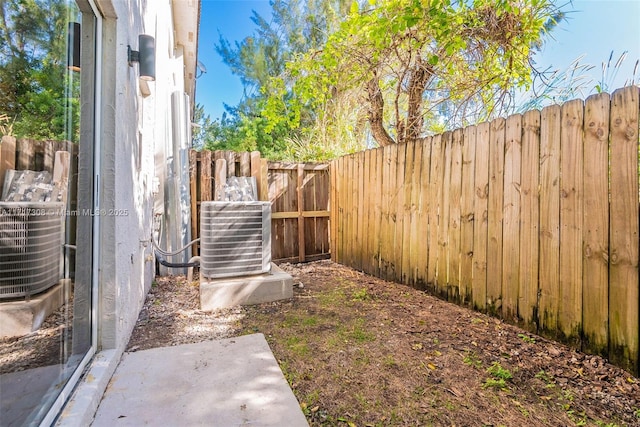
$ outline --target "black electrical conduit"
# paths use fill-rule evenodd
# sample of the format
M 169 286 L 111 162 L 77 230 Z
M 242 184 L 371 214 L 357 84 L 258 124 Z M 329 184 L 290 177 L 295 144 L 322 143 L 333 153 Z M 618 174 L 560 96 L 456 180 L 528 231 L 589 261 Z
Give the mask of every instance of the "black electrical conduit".
M 156 255 L 158 262 L 162 265 L 166 267 L 173 268 L 184 268 L 199 267 L 199 262 L 176 263 L 169 262 L 162 258 L 162 256 L 157 253 L 156 254 Z

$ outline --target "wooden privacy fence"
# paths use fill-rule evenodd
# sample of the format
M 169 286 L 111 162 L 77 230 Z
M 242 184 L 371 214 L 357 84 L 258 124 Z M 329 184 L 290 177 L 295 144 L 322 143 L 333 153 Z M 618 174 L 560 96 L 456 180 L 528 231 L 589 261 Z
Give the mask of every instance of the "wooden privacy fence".
M 272 260 L 282 262 L 310 261 L 329 257 L 329 164 L 271 162 L 261 158 L 259 152 L 209 151 L 200 151 L 190 150 L 190 184 L 191 190 L 192 236 L 199 236 L 200 203 L 204 201 L 219 200 L 224 192 L 224 181 L 230 176 L 252 176 L 256 178 L 260 201 L 271 201 L 272 209 Z M 194 254 L 198 253 L 199 247 L 194 247 Z
M 55 157 L 56 151 L 66 151 L 70 153 L 69 190 L 70 203 L 69 208 L 74 211 L 77 206 L 77 178 L 78 156 L 78 145 L 68 141 L 64 141 L 44 140 L 44 141 L 22 138 L 17 139 L 9 136 L 2 136 L 0 147 L 0 193 L 2 193 L 6 171 L 11 169 L 20 170 L 47 171 L 53 173 Z
M 379 148 L 337 159 L 331 163 L 331 213 L 332 259 L 383 278 L 425 288 L 449 300 L 503 317 L 531 330 L 606 357 L 614 363 L 638 375 L 639 344 L 639 223 L 638 148 L 639 88 L 628 88 L 571 102 L 430 137 L 414 143 Z
M 44 141 L 22 138 L 18 139 L 8 136 L 2 136 L 0 147 L 0 192 L 4 183 L 5 176 L 5 172 L 10 169 L 22 170 L 47 171 L 53 174 L 53 169 L 56 151 L 68 151 L 71 155 L 72 160 L 71 163 L 72 167 L 71 180 L 75 179 L 75 172 L 77 169 L 78 146 L 69 141 L 58 141 L 48 140 Z M 75 188 L 71 185 L 71 189 Z

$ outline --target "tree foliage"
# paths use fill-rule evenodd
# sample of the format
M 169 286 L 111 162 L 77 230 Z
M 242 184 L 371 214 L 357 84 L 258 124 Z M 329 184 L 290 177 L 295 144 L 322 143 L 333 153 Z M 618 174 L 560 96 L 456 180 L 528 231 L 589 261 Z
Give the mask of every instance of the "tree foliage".
M 317 49 L 324 45 L 329 34 L 337 29 L 349 10 L 350 0 L 271 0 L 272 16 L 269 21 L 254 11 L 251 18 L 256 27 L 254 33 L 239 42 L 231 43 L 221 35 L 215 47 L 217 52 L 234 75 L 238 76 L 243 84 L 244 97 L 238 106 L 225 106 L 227 113 L 220 120 L 212 120 L 201 112 L 199 116 L 202 137 L 197 142 L 206 148 L 223 149 L 259 149 L 264 156 L 275 159 L 299 159 L 311 156 L 306 147 L 295 143 L 302 140 L 306 131 L 314 122 L 314 113 L 310 108 L 297 104 L 290 104 L 295 109 L 286 113 L 295 117 L 295 121 L 286 120 L 272 121 L 263 114 L 272 93 L 278 93 L 282 99 L 293 98 L 289 81 L 276 79 L 285 75 L 287 63 L 297 56 L 311 49 Z M 295 122 L 295 128 L 289 125 Z
M 283 158 L 282 154 L 286 150 L 283 139 L 278 140 L 271 134 L 264 132 L 265 120 L 259 117 L 250 118 L 245 115 L 230 116 L 225 113 L 221 119 L 213 120 L 205 114 L 203 106 L 199 104 L 195 108 L 194 121 L 197 125 L 193 133 L 193 146 L 197 149 L 246 151 L 260 151 L 264 157 L 274 159 Z
M 269 85 L 278 89 L 270 91 L 263 114 L 273 127 L 282 122 L 292 129 L 305 127 L 299 110 L 313 111 L 315 122 L 331 127 L 334 122 L 342 126 L 344 121 L 331 120 L 345 104 L 357 107 L 348 110 L 351 122 L 361 131 L 359 124 L 366 120 L 371 135 L 380 146 L 415 140 L 430 130 L 437 130 L 445 118 L 453 118 L 462 124 L 470 117 L 485 119 L 500 112 L 512 87 L 528 87 L 531 83 L 531 57 L 533 49 L 540 45 L 546 31 L 558 15 L 556 7 L 549 0 L 496 1 L 492 0 L 457 1 L 451 0 L 371 0 L 367 5 L 353 3 L 349 15 L 321 48 L 307 51 L 288 63 L 286 73 L 272 80 Z
M 66 68 L 67 29 L 70 16 L 76 12 L 75 4 L 71 5 L 65 0 L 3 0 L 0 4 L 0 112 L 12 120 L 12 130 L 15 135 L 40 139 L 63 139 L 74 138 L 71 134 L 77 131 L 78 114 L 71 120 L 76 124 L 75 131 L 70 131 L 68 117 L 71 111 L 75 111 L 69 103 L 78 104 L 71 99 L 74 82 Z

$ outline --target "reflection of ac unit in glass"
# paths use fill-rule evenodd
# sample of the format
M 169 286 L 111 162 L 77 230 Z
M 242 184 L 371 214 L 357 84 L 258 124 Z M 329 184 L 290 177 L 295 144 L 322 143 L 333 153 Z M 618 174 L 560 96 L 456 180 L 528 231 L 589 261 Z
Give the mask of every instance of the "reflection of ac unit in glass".
M 271 237 L 270 233 L 271 213 L 270 202 L 212 202 L 201 203 L 200 240 L 201 247 L 200 256 L 200 275 L 206 278 L 234 277 L 267 273 L 270 271 L 271 253 Z
M 0 299 L 5 298 L 27 297 L 44 291 L 57 284 L 62 276 L 62 264 L 64 203 L 14 202 L 0 202 Z

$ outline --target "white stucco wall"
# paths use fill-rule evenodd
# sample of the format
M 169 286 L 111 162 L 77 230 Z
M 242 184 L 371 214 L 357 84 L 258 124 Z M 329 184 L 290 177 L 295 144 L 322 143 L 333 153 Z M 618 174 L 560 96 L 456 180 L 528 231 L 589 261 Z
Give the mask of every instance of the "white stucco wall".
M 154 276 L 154 263 L 152 246 L 150 241 L 153 224 L 154 194 L 154 177 L 164 166 L 162 152 L 166 156 L 170 155 L 172 130 L 171 93 L 184 87 L 182 60 L 177 59 L 172 30 L 173 26 L 171 3 L 167 0 L 131 0 L 114 2 L 115 22 L 115 54 L 115 84 L 113 88 L 105 87 L 102 92 L 115 90 L 113 117 L 113 123 L 104 123 L 105 127 L 113 126 L 113 140 L 103 140 L 102 173 L 102 200 L 107 211 L 115 214 L 101 219 L 102 232 L 100 284 L 102 309 L 100 314 L 99 347 L 103 349 L 125 347 L 135 323 L 137 316 Z M 156 81 L 148 83 L 148 95 L 144 97 L 138 75 L 138 66 L 129 67 L 127 63 L 127 44 L 137 51 L 139 33 L 151 35 L 156 39 Z M 132 15 L 131 10 L 142 12 L 141 16 Z
M 96 168 L 99 192 L 99 207 L 104 214 L 99 219 L 98 287 L 96 316 L 97 320 L 97 354 L 56 424 L 63 426 L 88 425 L 126 346 L 155 273 L 155 265 L 151 237 L 153 227 L 154 199 L 154 178 L 172 147 L 171 94 L 177 90 L 184 90 L 184 64 L 174 37 L 174 19 L 171 0 L 94 0 L 103 15 L 100 56 L 102 61 L 99 114 L 99 164 Z M 148 34 L 156 39 L 156 80 L 141 88 L 138 66 L 129 67 L 127 57 L 127 44 L 137 51 L 139 34 Z M 193 22 L 194 30 L 197 35 L 197 22 Z

